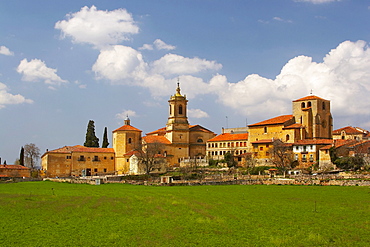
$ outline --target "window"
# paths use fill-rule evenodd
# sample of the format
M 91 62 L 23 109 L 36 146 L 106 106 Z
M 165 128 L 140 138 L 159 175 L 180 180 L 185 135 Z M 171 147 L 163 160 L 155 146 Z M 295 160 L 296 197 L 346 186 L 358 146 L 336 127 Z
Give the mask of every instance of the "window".
M 288 133 L 286 136 L 286 141 L 289 141 L 290 139 L 290 137 Z
M 105 160 L 108 158 L 105 156 L 104 159 Z
M 303 152 L 307 152 L 307 147 L 305 146 L 303 146 Z
M 183 109 L 182 105 L 179 105 L 179 114 L 183 114 Z
M 301 108 L 305 108 L 305 103 L 303 101 L 301 104 Z
M 266 144 L 266 148 L 269 148 L 269 144 Z
M 313 155 L 314 154 L 310 154 L 310 156 L 309 161 L 312 162 L 313 162 L 313 158 L 314 160 Z
M 263 147 L 262 146 L 258 149 L 261 151 L 263 151 Z
M 107 169 L 105 168 L 103 170 L 105 174 L 107 171 Z
M 111 160 L 115 159 L 113 158 L 115 157 L 111 157 Z
M 94 156 L 93 161 L 96 161 L 94 162 L 98 161 L 99 161 L 99 160 L 98 156 Z
M 306 154 L 303 154 L 302 157 L 302 162 L 307 162 L 307 159 Z
M 128 142 L 129 144 L 132 143 L 132 138 L 128 138 Z
M 326 107 L 325 102 L 322 102 L 322 110 L 325 110 Z
M 85 158 L 82 154 L 78 159 L 78 161 L 85 161 Z
M 172 106 L 170 104 L 169 109 L 170 116 L 172 113 Z
M 308 102 L 307 107 L 311 107 L 311 102 Z
M 67 154 L 66 159 L 71 159 L 71 156 L 68 156 Z
M 266 135 L 267 131 L 267 127 L 264 127 L 264 132 Z

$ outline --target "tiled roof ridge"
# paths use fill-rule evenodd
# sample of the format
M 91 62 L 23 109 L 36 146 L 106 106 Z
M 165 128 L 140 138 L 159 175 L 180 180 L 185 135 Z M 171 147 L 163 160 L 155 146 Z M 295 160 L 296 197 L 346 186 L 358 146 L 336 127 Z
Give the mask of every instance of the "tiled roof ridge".
M 247 133 L 224 133 L 219 135 L 218 135 L 208 140 L 208 142 L 219 141 L 231 141 L 242 140 L 246 140 L 247 142 L 249 134 Z
M 292 119 L 293 117 L 293 115 L 281 115 L 279 116 L 262 121 L 254 124 L 248 125 L 249 127 L 252 126 L 252 127 L 255 126 L 268 125 L 281 124 L 286 122 Z
M 292 102 L 296 102 L 308 100 L 314 100 L 316 99 L 328 101 L 315 95 L 309 95 L 307 96 L 306 96 L 302 98 L 295 100 Z

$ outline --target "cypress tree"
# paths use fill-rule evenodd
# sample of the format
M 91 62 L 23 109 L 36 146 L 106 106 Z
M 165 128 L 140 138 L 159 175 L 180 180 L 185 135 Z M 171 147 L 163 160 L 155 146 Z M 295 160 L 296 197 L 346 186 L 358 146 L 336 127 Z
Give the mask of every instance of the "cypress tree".
M 86 137 L 84 145 L 86 147 L 99 147 L 99 138 L 96 137 L 95 132 L 95 128 L 94 121 L 92 120 L 90 120 L 87 127 Z
M 22 145 L 21 149 L 20 154 L 19 164 L 22 166 L 24 166 L 24 148 Z
M 103 137 L 102 148 L 107 148 L 109 144 L 107 134 L 107 127 L 105 127 Z

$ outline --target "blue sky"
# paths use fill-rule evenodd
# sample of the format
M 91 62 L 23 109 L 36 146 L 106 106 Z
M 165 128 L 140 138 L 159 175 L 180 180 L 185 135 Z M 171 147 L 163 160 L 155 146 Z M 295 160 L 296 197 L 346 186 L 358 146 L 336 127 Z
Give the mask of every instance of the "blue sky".
M 126 115 L 130 116 L 132 124 L 146 133 L 165 126 L 168 115 L 168 99 L 174 92 L 179 79 L 182 91 L 189 99 L 189 119 L 191 124 L 199 124 L 219 134 L 222 127 L 240 127 L 283 114 L 291 114 L 291 101 L 309 95 L 312 89 L 314 95 L 330 100 L 334 119 L 334 129 L 349 125 L 370 129 L 370 51 L 368 47 L 370 40 L 370 2 L 359 0 L 278 0 L 240 0 L 226 1 L 216 0 L 158 1 L 154 0 L 100 1 L 40 1 L 10 1 L 0 0 L 0 157 L 11 165 L 19 155 L 20 147 L 28 143 L 35 143 L 42 152 L 68 145 L 83 144 L 88 120 L 94 120 L 98 137 L 102 140 L 104 127 L 108 127 L 109 132 L 121 126 Z

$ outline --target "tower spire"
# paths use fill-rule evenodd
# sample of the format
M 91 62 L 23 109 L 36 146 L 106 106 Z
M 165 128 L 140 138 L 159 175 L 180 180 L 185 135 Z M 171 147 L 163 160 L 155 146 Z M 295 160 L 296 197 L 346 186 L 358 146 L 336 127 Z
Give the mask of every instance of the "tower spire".
M 181 96 L 180 90 L 181 91 L 180 87 L 179 78 L 178 79 L 176 92 L 176 96 Z

